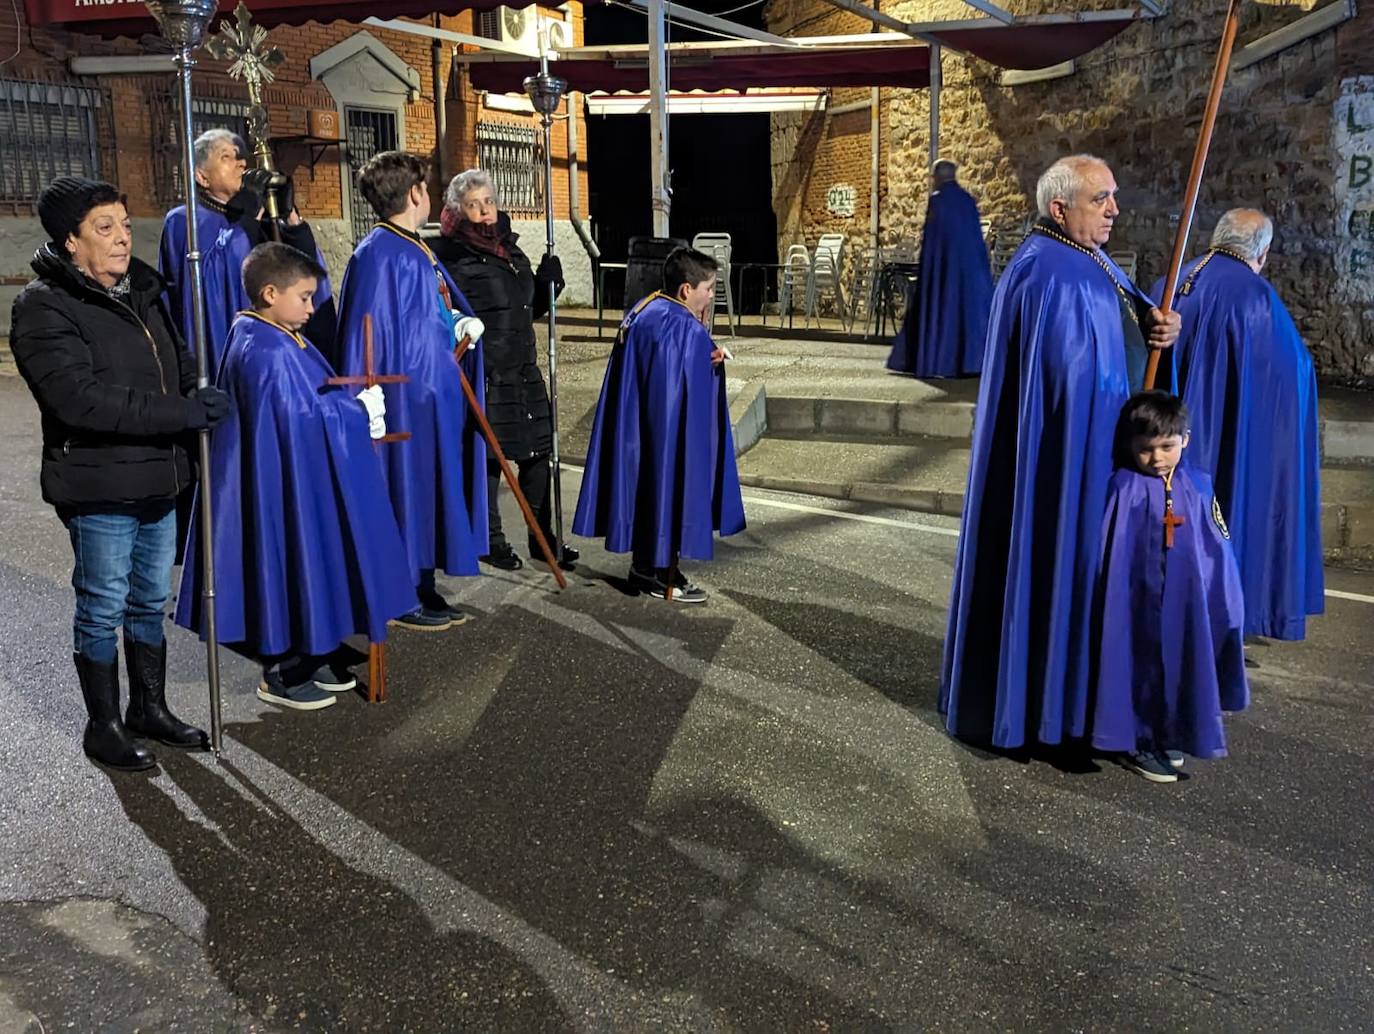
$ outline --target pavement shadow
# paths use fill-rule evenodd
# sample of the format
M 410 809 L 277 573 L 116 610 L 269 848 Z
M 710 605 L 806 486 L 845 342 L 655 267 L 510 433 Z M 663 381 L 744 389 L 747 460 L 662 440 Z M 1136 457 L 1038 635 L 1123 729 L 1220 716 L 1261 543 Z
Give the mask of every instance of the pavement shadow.
M 110 777 L 128 818 L 166 852 L 179 878 L 206 909 L 205 949 L 215 974 L 247 1008 L 270 1024 L 315 1031 L 428 1031 L 571 1028 L 539 978 L 510 952 L 486 938 L 467 933 L 437 931 L 414 902 L 392 884 L 354 869 L 328 850 L 229 763 L 214 769 L 186 756 L 164 750 L 163 769 L 211 824 L 189 819 L 163 789 L 151 781 Z

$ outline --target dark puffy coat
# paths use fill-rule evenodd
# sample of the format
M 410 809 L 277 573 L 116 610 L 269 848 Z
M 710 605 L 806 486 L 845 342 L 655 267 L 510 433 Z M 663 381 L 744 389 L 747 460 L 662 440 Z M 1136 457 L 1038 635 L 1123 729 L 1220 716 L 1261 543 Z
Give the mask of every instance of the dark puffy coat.
M 550 407 L 546 386 L 538 365 L 534 320 L 541 318 L 548 310 L 548 282 L 537 280 L 526 255 L 517 247 L 518 236 L 511 231 L 508 214 L 500 213 L 499 222 L 509 261 L 476 249 L 459 238 L 442 237 L 432 242 L 435 252 L 485 326 L 483 346 L 486 380 L 486 414 L 507 457 L 515 461 L 549 453 L 552 449 Z
M 41 410 L 43 442 L 41 476 L 42 497 L 61 511 L 97 511 L 112 504 L 176 497 L 191 481 L 193 472 L 187 448 L 193 440 L 186 434 L 202 410 L 185 396 L 197 385 L 194 361 L 182 343 L 163 301 L 164 281 L 152 267 L 136 259 L 131 260 L 128 303 L 108 295 L 45 244 L 31 263 L 38 276 L 18 295 L 12 310 L 11 351 Z

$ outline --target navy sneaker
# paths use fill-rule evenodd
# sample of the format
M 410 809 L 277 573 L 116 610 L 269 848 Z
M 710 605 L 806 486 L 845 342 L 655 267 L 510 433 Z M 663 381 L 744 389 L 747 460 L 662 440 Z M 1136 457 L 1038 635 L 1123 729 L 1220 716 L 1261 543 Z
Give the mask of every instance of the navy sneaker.
M 435 632 L 446 630 L 454 625 L 454 620 L 447 610 L 440 611 L 426 607 L 421 607 L 416 610 L 391 620 L 389 624 L 414 631 Z
M 330 693 L 320 688 L 313 680 L 307 679 L 298 683 L 288 685 L 279 668 L 265 670 L 257 692 L 258 698 L 266 702 L 297 710 L 317 710 L 334 705 L 337 699 Z
M 1185 763 L 1185 757 L 1184 752 L 1176 750 L 1165 750 L 1163 753 L 1171 767 L 1175 769 L 1181 769 Z
M 1121 765 L 1152 782 L 1161 783 L 1173 783 L 1178 781 L 1178 774 L 1167 758 L 1159 753 L 1149 749 L 1120 755 Z
M 502 543 L 487 554 L 479 557 L 479 561 L 502 570 L 513 571 L 522 569 L 524 565 L 522 560 L 508 543 Z
M 649 573 L 642 572 L 632 567 L 629 576 L 629 583 L 638 590 L 654 598 L 668 599 L 667 570 L 659 570 Z M 706 592 L 688 581 L 681 571 L 678 571 L 674 580 L 671 601 L 675 603 L 692 604 L 705 603 L 708 597 Z
M 330 693 L 344 692 L 356 688 L 358 679 L 345 667 L 330 660 L 311 673 L 310 678 L 316 686 Z

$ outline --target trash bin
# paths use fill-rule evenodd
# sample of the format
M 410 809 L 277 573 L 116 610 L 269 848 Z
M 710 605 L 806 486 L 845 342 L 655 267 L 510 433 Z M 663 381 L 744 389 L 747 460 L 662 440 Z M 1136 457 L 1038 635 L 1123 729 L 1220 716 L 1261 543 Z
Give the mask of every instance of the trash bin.
M 634 236 L 629 239 L 625 279 L 624 308 L 626 313 L 645 297 L 662 288 L 662 263 L 675 248 L 687 246 L 687 241 L 681 239 Z

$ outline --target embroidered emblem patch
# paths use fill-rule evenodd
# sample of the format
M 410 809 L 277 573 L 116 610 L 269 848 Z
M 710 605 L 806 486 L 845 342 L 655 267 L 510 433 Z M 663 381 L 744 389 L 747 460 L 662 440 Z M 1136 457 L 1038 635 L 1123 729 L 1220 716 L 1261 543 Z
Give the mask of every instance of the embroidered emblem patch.
M 1212 502 L 1212 514 L 1214 521 L 1224 538 L 1228 540 L 1230 539 L 1229 531 L 1224 520 L 1221 508 L 1218 501 L 1214 495 Z

